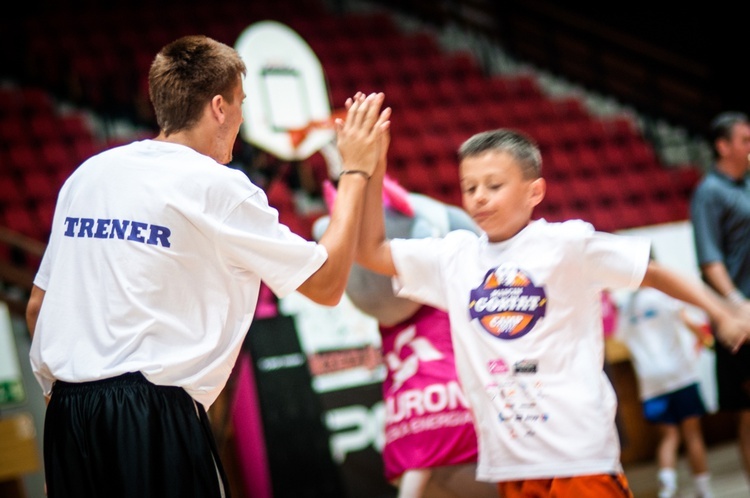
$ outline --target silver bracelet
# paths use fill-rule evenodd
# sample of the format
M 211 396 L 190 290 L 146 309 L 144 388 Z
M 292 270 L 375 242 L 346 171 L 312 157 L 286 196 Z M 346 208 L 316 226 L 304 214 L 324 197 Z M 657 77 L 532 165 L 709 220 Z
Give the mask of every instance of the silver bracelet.
M 370 175 L 368 175 L 365 171 L 361 170 L 342 170 L 339 175 L 339 177 L 340 177 L 346 174 L 357 174 L 362 175 L 365 179 L 369 180 L 370 179 Z
M 738 289 L 734 289 L 726 295 L 728 301 L 735 305 L 741 305 L 746 299 L 742 292 L 741 293 Z

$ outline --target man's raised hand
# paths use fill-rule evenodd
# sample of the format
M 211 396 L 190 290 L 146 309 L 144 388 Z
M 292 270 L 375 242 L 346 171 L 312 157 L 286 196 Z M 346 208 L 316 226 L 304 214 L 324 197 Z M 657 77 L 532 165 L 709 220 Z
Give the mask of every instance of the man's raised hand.
M 359 92 L 352 98 L 346 100 L 347 115 L 345 120 L 336 119 L 337 145 L 343 161 L 343 173 L 350 172 L 360 172 L 369 178 L 374 173 L 381 155 L 381 148 L 383 144 L 383 134 L 388 132 L 390 123 L 389 119 L 391 110 L 387 108 L 381 111 L 382 104 L 384 99 L 383 93 L 374 93 L 367 96 Z

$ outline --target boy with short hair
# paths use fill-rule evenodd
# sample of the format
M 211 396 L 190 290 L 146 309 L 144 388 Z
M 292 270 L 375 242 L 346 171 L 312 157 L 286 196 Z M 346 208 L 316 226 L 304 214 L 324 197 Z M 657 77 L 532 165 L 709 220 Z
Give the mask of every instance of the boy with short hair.
M 600 295 L 603 289 L 654 287 L 674 297 L 703 308 L 719 325 L 719 339 L 735 349 L 747 339 L 750 327 L 731 314 L 729 307 L 706 287 L 648 260 L 650 245 L 647 239 L 596 232 L 590 224 L 579 220 L 555 223 L 532 219 L 532 212 L 545 195 L 545 181 L 541 175 L 541 153 L 529 137 L 511 130 L 493 130 L 473 136 L 459 148 L 459 169 L 463 206 L 483 232 L 480 236 L 459 229 L 442 238 L 387 240 L 383 226 L 381 180 L 368 184 L 363 224 L 368 229 L 360 231 L 358 263 L 369 270 L 393 277 L 398 295 L 449 311 L 458 373 L 474 415 L 479 439 L 478 479 L 497 483 L 503 497 L 540 496 L 602 497 L 632 496 L 620 464 L 620 448 L 615 424 L 616 396 L 602 369 L 604 356 Z

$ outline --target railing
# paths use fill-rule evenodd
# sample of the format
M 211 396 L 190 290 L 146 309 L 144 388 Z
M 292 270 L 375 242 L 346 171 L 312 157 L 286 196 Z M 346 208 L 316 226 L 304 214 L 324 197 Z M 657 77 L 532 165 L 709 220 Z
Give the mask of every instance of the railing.
M 35 271 L 25 266 L 4 261 L 0 261 L 0 300 L 6 303 L 10 312 L 15 315 L 24 316 L 29 293 L 32 287 Z M 27 256 L 37 260 L 42 257 L 47 244 L 10 230 L 5 227 L 0 227 L 0 246 L 5 246 L 19 252 L 26 260 Z

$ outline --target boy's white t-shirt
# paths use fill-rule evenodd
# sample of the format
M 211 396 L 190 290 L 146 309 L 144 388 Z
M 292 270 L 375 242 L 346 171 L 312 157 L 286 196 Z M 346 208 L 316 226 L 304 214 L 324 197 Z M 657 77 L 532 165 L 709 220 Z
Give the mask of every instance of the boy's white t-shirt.
M 619 440 L 615 424 L 616 396 L 603 370 L 604 352 L 600 294 L 603 289 L 635 288 L 641 284 L 648 263 L 650 244 L 647 239 L 595 232 L 591 225 L 579 220 L 559 223 L 536 220 L 511 239 L 500 243 L 489 243 L 485 235 L 479 237 L 467 231 L 455 231 L 440 239 L 392 239 L 391 250 L 398 275 L 394 280 L 394 288 L 400 295 L 449 311 L 458 374 L 473 411 L 479 439 L 478 479 L 488 481 L 559 477 L 621 471 Z
M 319 268 L 328 256 L 324 247 L 297 236 L 278 222 L 278 212 L 269 206 L 265 194 L 241 172 L 225 166 L 183 145 L 147 140 L 108 150 L 86 161 L 67 179 L 58 197 L 49 244 L 34 283 L 46 292 L 29 354 L 35 374 L 47 395 L 56 379 L 72 382 L 92 381 L 139 370 L 156 385 L 180 386 L 208 409 L 226 383 L 252 320 L 262 280 L 280 297 L 290 293 Z
M 704 321 L 708 320 L 703 313 L 672 297 L 652 288 L 642 288 L 629 295 L 622 305 L 619 315 L 619 324 L 616 335 L 629 349 L 638 381 L 639 395 L 642 400 L 665 394 L 699 382 L 697 339 L 688 329 L 680 317 L 680 312 L 684 309 L 690 312 L 691 319 Z

